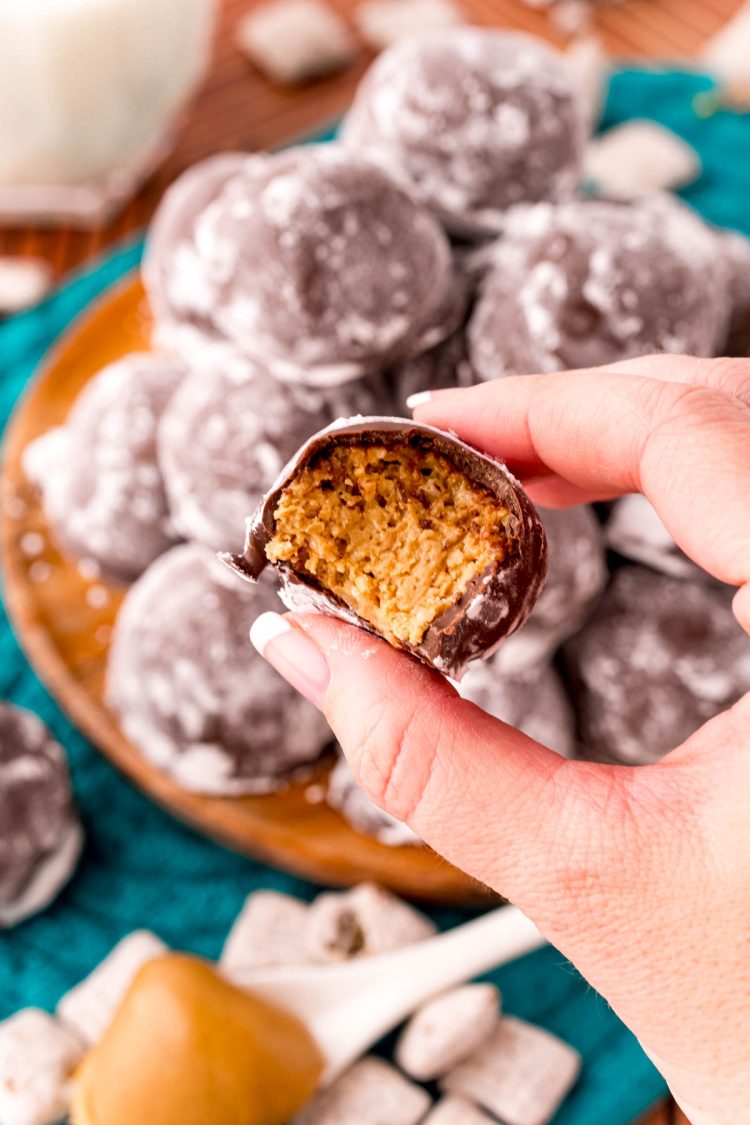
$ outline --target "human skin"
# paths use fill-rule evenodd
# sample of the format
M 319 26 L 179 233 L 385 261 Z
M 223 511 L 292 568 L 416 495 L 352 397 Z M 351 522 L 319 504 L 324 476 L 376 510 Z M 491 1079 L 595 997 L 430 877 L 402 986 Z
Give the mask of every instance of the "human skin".
M 324 711 L 361 784 L 379 805 L 406 822 L 435 850 L 518 905 L 607 999 L 658 1066 L 693 1125 L 738 1125 L 750 1115 L 750 695 L 711 721 L 658 764 L 635 768 L 566 761 L 462 699 L 442 677 L 363 631 L 322 616 L 295 614 L 260 618 L 251 634 L 259 650 L 286 678 Z M 523 479 L 534 500 L 551 507 L 641 492 L 648 497 L 683 551 L 715 577 L 738 588 L 733 607 L 740 624 L 750 633 L 750 361 L 658 356 L 590 371 L 510 378 L 472 388 L 438 393 L 414 410 L 418 421 L 453 431 L 475 447 L 504 460 Z

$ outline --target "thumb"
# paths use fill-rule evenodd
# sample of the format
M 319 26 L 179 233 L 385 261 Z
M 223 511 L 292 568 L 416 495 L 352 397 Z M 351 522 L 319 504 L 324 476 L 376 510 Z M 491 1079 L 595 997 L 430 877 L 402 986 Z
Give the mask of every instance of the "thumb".
M 324 711 L 359 781 L 377 804 L 408 824 L 437 852 L 519 905 L 556 941 L 569 915 L 571 892 L 577 896 L 578 927 L 589 888 L 597 899 L 606 872 L 609 880 L 627 861 L 623 832 L 630 830 L 623 770 L 566 760 L 464 700 L 445 679 L 375 637 L 324 615 L 261 616 L 253 627 L 252 640 L 268 661 Z

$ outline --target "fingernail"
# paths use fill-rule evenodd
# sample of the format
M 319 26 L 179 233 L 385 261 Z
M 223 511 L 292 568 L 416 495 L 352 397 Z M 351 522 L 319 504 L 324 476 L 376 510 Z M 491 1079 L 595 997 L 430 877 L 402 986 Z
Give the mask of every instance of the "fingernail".
M 251 626 L 250 639 L 257 652 L 280 673 L 286 681 L 319 709 L 323 709 L 330 676 L 328 665 L 324 655 L 307 634 L 292 625 L 285 616 L 271 612 L 267 612 L 260 615 Z
M 433 397 L 433 392 L 429 390 L 417 392 L 407 397 L 406 402 L 406 406 L 412 410 L 430 401 Z

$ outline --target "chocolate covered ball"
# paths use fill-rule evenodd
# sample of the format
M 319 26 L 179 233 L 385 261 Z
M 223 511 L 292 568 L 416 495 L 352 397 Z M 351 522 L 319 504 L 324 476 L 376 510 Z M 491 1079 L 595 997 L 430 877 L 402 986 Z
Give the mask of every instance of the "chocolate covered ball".
M 452 331 L 458 315 L 449 245 L 437 222 L 370 161 L 333 144 L 303 147 L 245 161 L 223 181 L 223 169 L 218 169 L 216 191 L 174 246 L 158 230 L 181 226 L 178 220 L 170 221 L 170 195 L 157 218 L 155 240 L 147 258 L 146 281 L 155 274 L 169 279 L 158 290 L 171 292 L 170 313 L 209 329 L 209 339 L 225 341 L 266 366 L 279 378 L 316 385 L 336 385 L 430 347 Z M 165 257 L 160 268 L 148 262 L 151 254 Z
M 42 910 L 53 900 L 73 872 L 81 851 L 83 835 L 73 802 L 65 754 L 44 724 L 33 714 L 7 703 L 0 703 L 0 928 L 9 927 Z
M 657 351 L 712 356 L 727 330 L 728 274 L 712 233 L 695 214 L 678 205 L 632 205 L 584 199 L 556 206 L 544 204 L 518 210 L 510 223 L 507 237 L 497 244 L 493 266 L 487 274 L 469 327 L 470 359 L 481 380 L 509 375 L 594 367 Z
M 723 232 L 719 235 L 722 252 L 726 255 L 729 269 L 731 312 L 728 335 L 721 353 L 739 358 L 750 357 L 750 239 L 739 233 L 731 232 Z
M 248 638 L 249 628 L 259 613 L 278 609 L 278 599 L 267 585 L 248 586 L 232 576 L 209 549 L 196 544 L 179 545 L 157 560 L 130 589 L 116 621 L 107 673 L 107 701 L 119 718 L 122 730 L 144 757 L 187 790 L 219 795 L 268 792 L 282 786 L 292 770 L 316 759 L 332 737 L 323 716 L 292 689 L 253 650 Z
M 359 417 L 340 420 L 312 437 L 289 462 L 246 525 L 244 553 L 224 556 L 226 563 L 250 581 L 257 581 L 268 565 L 281 581 L 281 598 L 290 609 L 317 609 L 364 628 L 445 675 L 459 680 L 470 662 L 488 657 L 529 616 L 546 576 L 546 539 L 538 514 L 517 480 L 501 464 L 446 433 L 404 418 Z
M 342 142 L 352 150 L 370 155 L 416 198 L 437 213 L 454 232 L 467 235 L 501 230 L 505 211 L 519 203 L 562 198 L 572 194 L 579 180 L 586 130 L 585 113 L 560 55 L 536 39 L 520 33 L 465 27 L 406 40 L 385 51 L 365 75 L 343 127 Z
M 461 696 L 496 718 L 516 728 L 562 756 L 571 758 L 575 751 L 575 722 L 572 709 L 558 674 L 549 666 L 536 670 L 531 677 L 509 676 L 504 673 L 496 656 L 485 662 L 479 662 L 471 666 L 459 687 Z
M 198 236 L 198 223 L 204 212 L 220 194 L 227 183 L 245 167 L 255 167 L 264 160 L 263 156 L 224 152 L 201 161 L 182 174 L 166 191 L 149 228 L 142 268 L 142 276 L 155 322 L 156 339 L 166 347 L 183 347 L 185 351 L 217 336 L 214 321 L 217 286 L 209 284 L 210 272 L 218 272 L 218 266 L 211 258 L 212 247 L 206 246 Z
M 565 646 L 564 655 L 576 702 L 580 740 L 588 757 L 627 764 L 653 763 L 683 742 L 709 719 L 736 702 L 750 687 L 750 640 L 732 613 L 733 590 L 714 584 L 693 582 L 667 577 L 641 567 L 625 567 L 617 571 L 592 620 Z
M 161 415 L 185 373 L 181 361 L 162 353 L 134 353 L 104 368 L 84 388 L 64 425 L 48 432 L 29 446 L 24 457 L 24 472 L 40 487 L 45 513 L 63 550 L 75 557 L 93 560 L 108 576 L 125 582 L 134 579 L 177 538 L 168 516 L 166 496 L 156 454 L 156 434 Z
M 237 532 L 290 457 L 309 436 L 342 414 L 369 413 L 382 408 L 390 393 L 380 375 L 325 389 L 282 383 L 256 362 L 225 352 L 207 368 L 198 367 L 190 374 L 173 398 L 162 419 L 159 436 L 159 454 L 174 525 L 184 538 L 200 541 L 220 551 L 236 545 Z
M 500 649 L 494 659 L 503 675 L 514 677 L 528 674 L 548 662 L 559 645 L 581 627 L 607 582 L 607 569 L 602 531 L 593 510 L 586 505 L 561 510 L 542 508 L 538 509 L 547 536 L 548 550 L 548 571 L 546 583 L 527 621 Z

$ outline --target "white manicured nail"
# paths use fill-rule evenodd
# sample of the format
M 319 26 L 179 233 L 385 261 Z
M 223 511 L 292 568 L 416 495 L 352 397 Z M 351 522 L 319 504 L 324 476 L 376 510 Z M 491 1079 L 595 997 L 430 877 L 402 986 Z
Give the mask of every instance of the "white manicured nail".
M 318 708 L 323 709 L 330 676 L 328 664 L 324 654 L 311 638 L 302 629 L 292 626 L 286 617 L 272 612 L 267 612 L 260 615 L 253 624 L 250 631 L 250 640 L 260 655 L 278 671 L 287 682 Z
M 261 656 L 265 656 L 265 650 L 272 641 L 293 629 L 284 616 L 273 612 L 265 612 L 258 617 L 251 626 L 249 635 L 252 644 Z
M 409 396 L 406 400 L 407 407 L 412 410 L 430 401 L 433 397 L 433 392 L 429 390 L 417 392 Z

